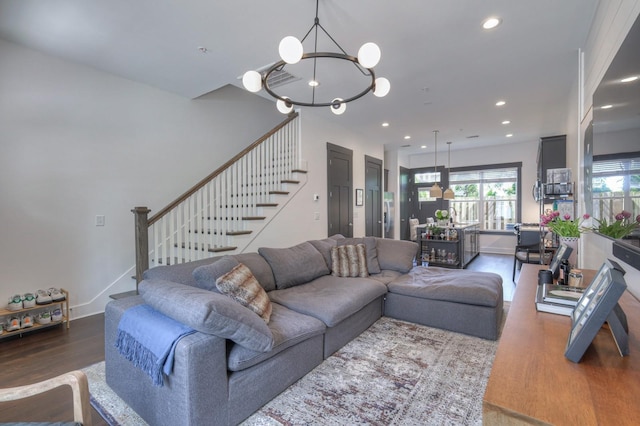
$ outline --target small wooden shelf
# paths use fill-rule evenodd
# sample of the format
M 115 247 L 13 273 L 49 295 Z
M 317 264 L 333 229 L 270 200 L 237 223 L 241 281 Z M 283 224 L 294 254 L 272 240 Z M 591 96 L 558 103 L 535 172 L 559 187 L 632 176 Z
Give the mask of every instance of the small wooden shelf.
M 30 308 L 25 308 L 17 310 L 11 310 L 4 308 L 0 308 L 0 320 L 3 324 L 3 331 L 0 335 L 0 339 L 6 338 L 11 336 L 20 335 L 34 331 L 66 323 L 66 327 L 70 328 L 69 316 L 69 295 L 68 291 L 64 289 L 59 289 L 64 295 L 66 299 L 59 301 L 54 301 L 50 303 L 42 305 L 36 305 Z M 19 317 L 26 312 L 35 312 L 44 310 L 57 307 L 62 310 L 63 314 L 62 320 L 58 321 L 52 321 L 46 324 L 41 324 L 37 323 L 36 316 L 33 314 L 33 325 L 30 327 L 17 329 L 19 330 L 8 331 L 4 328 L 7 320 L 14 315 Z

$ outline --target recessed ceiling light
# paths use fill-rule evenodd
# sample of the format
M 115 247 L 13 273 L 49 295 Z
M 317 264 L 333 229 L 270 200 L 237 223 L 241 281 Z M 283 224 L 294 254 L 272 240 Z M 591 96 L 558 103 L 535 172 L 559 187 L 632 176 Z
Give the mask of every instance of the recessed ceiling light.
M 512 137 L 514 135 L 512 134 L 506 134 L 505 136 L 508 138 Z
M 626 83 L 635 81 L 639 79 L 639 76 L 632 76 L 630 77 L 625 78 L 619 81 L 623 82 L 621 83 Z
M 506 103 L 506 101 L 502 100 L 499 101 L 495 103 L 497 104 L 494 105 L 499 106 L 504 106 Z
M 382 125 L 382 127 L 389 127 L 389 123 L 388 122 L 384 122 L 380 125 Z
M 422 149 L 426 149 L 428 147 L 426 145 L 422 145 L 421 147 Z
M 308 85 L 312 87 L 316 87 L 320 85 L 320 83 L 318 81 L 314 80 L 310 80 L 308 83 Z
M 501 124 L 506 125 L 511 123 L 510 120 L 505 120 L 501 122 L 503 123 Z
M 403 139 L 407 140 L 411 139 L 411 136 L 409 135 L 407 135 L 403 137 L 405 138 Z
M 485 29 L 492 29 L 496 27 L 501 24 L 501 19 L 496 17 L 490 17 L 483 22 L 482 27 Z
M 609 109 L 613 107 L 614 106 L 610 104 L 608 105 L 601 106 L 601 109 Z

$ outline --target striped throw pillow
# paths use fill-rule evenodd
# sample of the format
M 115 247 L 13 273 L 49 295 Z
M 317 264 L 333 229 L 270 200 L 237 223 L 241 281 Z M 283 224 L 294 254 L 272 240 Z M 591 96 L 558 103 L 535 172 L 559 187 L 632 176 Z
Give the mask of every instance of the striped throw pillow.
M 272 307 L 270 299 L 265 291 L 258 282 L 248 267 L 241 263 L 216 280 L 216 288 L 223 294 L 227 295 L 235 301 L 248 308 L 259 316 L 268 324 L 272 311 Z
M 367 277 L 369 276 L 367 264 L 366 250 L 364 244 L 358 244 L 354 245 L 344 245 L 332 247 L 331 251 L 332 265 L 332 275 L 339 277 Z

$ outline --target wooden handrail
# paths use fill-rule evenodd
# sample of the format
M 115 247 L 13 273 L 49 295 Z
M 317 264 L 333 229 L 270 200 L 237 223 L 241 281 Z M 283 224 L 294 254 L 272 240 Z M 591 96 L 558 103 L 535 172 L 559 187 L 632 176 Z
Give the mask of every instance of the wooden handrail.
M 228 168 L 245 155 L 263 142 L 281 129 L 293 120 L 298 116 L 298 112 L 291 112 L 285 120 L 274 128 L 247 147 L 216 170 L 203 179 L 156 214 L 149 218 L 148 223 L 149 227 L 153 224 L 208 183 L 214 178 L 219 175 Z

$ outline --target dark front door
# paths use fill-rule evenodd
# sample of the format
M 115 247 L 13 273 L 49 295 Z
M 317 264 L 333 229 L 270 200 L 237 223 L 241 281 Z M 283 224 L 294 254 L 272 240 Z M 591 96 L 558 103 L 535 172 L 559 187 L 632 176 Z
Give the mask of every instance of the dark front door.
M 353 151 L 333 144 L 327 143 L 328 214 L 328 235 L 341 234 L 347 237 L 353 237 L 352 216 L 353 218 L 352 197 L 353 192 L 352 173 L 352 161 Z
M 382 237 L 382 172 L 382 160 L 377 159 L 369 156 L 365 156 L 365 228 L 366 236 Z

